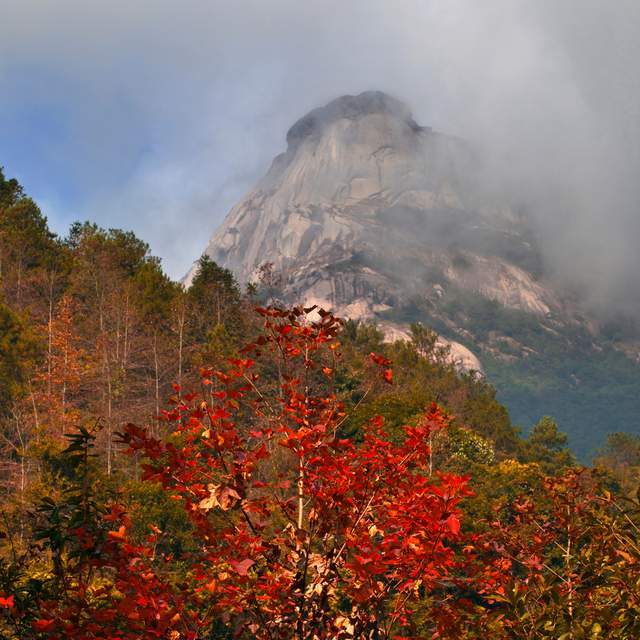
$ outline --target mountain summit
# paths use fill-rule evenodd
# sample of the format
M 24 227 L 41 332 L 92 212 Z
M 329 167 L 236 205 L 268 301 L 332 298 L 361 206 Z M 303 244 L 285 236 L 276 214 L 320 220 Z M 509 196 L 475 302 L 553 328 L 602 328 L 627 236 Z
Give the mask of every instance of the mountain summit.
M 409 109 L 404 103 L 380 91 L 368 91 L 355 96 L 346 95 L 336 99 L 324 106 L 313 110 L 293 125 L 287 135 L 287 142 L 290 148 L 297 145 L 299 141 L 314 134 L 319 135 L 325 127 L 332 123 L 342 119 L 353 119 L 372 114 L 383 114 L 403 122 L 412 129 L 417 131 L 421 129 L 415 122 Z
M 449 341 L 456 361 L 464 368 L 483 369 L 516 420 L 525 427 L 536 423 L 543 411 L 556 417 L 571 437 L 576 452 L 583 455 L 597 446 L 602 432 L 637 429 L 640 406 L 635 394 L 620 391 L 638 386 L 640 345 L 617 340 L 618 329 L 606 333 L 572 297 L 546 277 L 537 241 L 525 218 L 504 196 L 488 189 L 480 155 L 461 139 L 418 125 L 404 103 L 381 92 L 366 92 L 356 96 L 343 96 L 311 112 L 293 124 L 287 135 L 287 150 L 274 159 L 268 172 L 230 212 L 212 238 L 205 252 L 244 283 L 258 280 L 265 263 L 278 275 L 278 297 L 290 303 L 316 303 L 348 318 L 375 321 L 389 338 L 406 337 L 409 323 L 424 322 Z
M 313 301 L 356 318 L 369 318 L 407 303 L 413 296 L 434 297 L 450 282 L 479 292 L 508 306 L 546 315 L 560 306 L 554 295 L 540 285 L 518 262 L 537 263 L 537 257 L 517 216 L 502 203 L 496 202 L 478 188 L 480 169 L 467 143 L 416 124 L 407 105 L 384 93 L 372 91 L 338 98 L 298 120 L 287 133 L 287 151 L 275 158 L 266 176 L 232 210 L 213 237 L 205 253 L 232 271 L 244 282 L 254 279 L 260 266 L 269 263 L 283 276 L 285 293 L 294 299 Z

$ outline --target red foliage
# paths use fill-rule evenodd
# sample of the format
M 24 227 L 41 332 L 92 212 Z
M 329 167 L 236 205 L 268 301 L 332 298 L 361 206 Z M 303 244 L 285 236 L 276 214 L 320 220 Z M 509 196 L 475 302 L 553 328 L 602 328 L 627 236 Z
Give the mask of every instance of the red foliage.
M 145 457 L 144 479 L 159 483 L 184 509 L 194 526 L 197 550 L 179 559 L 186 569 L 178 581 L 170 579 L 173 558 L 156 556 L 157 529 L 140 546 L 130 542 L 130 524 L 123 508 L 115 505 L 105 519 L 113 525 L 101 554 L 92 560 L 96 568 L 110 570 L 112 578 L 105 586 L 75 584 L 74 597 L 65 603 L 49 603 L 36 626 L 53 640 L 65 638 L 209 638 L 213 625 L 223 623 L 238 636 L 262 638 L 299 637 L 329 638 L 356 637 L 409 637 L 412 601 L 454 579 L 450 575 L 456 563 L 453 547 L 460 538 L 459 500 L 469 493 L 466 478 L 449 474 L 429 475 L 429 434 L 446 426 L 448 420 L 434 404 L 417 426 L 406 428 L 403 442 L 390 441 L 379 418 L 370 423 L 361 442 L 340 438 L 340 426 L 346 414 L 330 385 L 339 362 L 339 320 L 316 308 L 285 310 L 271 308 L 257 310 L 264 318 L 264 333 L 223 369 L 202 370 L 203 395 L 182 395 L 164 415 L 173 432 L 165 442 L 152 438 L 147 431 L 130 424 L 121 438 L 130 452 Z M 392 383 L 390 361 L 371 353 L 386 383 Z M 279 358 L 278 373 L 260 368 L 263 353 L 270 352 Z M 431 628 L 445 627 L 444 610 L 433 606 Z

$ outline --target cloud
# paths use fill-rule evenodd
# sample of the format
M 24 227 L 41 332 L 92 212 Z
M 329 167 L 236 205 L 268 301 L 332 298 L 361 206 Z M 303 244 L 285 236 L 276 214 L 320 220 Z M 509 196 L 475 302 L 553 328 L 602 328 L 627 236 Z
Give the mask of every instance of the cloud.
M 32 194 L 56 205 L 49 210 L 54 226 L 61 231 L 74 218 L 91 218 L 103 225 L 132 228 L 158 252 L 172 276 L 182 276 L 234 201 L 265 171 L 272 157 L 283 149 L 286 130 L 300 115 L 338 95 L 374 88 L 389 91 L 412 106 L 417 122 L 466 137 L 478 145 L 492 171 L 487 175 L 518 197 L 536 219 L 550 270 L 584 290 L 598 306 L 640 305 L 638 270 L 640 142 L 640 6 L 636 1 L 555 0 L 396 0 L 329 0 L 302 2 L 279 0 L 111 2 L 8 0 L 0 27 L 0 157 L 9 174 L 17 174 Z

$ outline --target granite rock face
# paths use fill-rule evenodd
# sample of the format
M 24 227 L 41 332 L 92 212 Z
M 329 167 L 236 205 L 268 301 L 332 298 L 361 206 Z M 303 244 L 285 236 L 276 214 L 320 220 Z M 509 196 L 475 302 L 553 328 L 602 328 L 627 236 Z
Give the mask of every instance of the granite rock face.
M 507 307 L 546 317 L 566 313 L 552 289 L 539 280 L 535 270 L 540 261 L 532 237 L 523 220 L 506 204 L 483 187 L 482 168 L 466 142 L 417 125 L 406 105 L 382 92 L 366 92 L 356 96 L 344 96 L 310 112 L 293 125 L 287 135 L 287 150 L 275 158 L 265 177 L 233 208 L 212 238 L 205 252 L 218 263 L 232 270 L 241 282 L 256 280 L 260 267 L 268 262 L 282 278 L 284 296 L 292 300 L 317 303 L 354 319 L 380 319 L 416 299 L 436 302 L 450 287 L 484 296 Z

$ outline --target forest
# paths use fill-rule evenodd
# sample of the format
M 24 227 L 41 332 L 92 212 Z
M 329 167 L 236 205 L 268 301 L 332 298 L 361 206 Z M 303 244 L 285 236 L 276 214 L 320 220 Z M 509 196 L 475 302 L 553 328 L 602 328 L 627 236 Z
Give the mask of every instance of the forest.
M 327 310 L 284 305 L 278 298 L 277 277 L 266 266 L 259 280 L 242 289 L 230 272 L 203 256 L 189 288 L 168 278 L 144 241 L 127 231 L 74 222 L 65 238 L 52 233 L 42 212 L 17 181 L 0 175 L 0 637 L 6 640 L 153 640 L 381 638 L 485 639 L 640 638 L 640 438 L 622 432 L 611 434 L 590 468 L 578 464 L 552 417 L 544 417 L 525 435 L 519 431 L 485 378 L 453 368 L 429 327 L 414 323 L 411 340 L 386 343 L 376 326 L 337 318 Z

